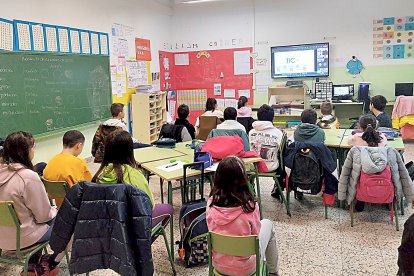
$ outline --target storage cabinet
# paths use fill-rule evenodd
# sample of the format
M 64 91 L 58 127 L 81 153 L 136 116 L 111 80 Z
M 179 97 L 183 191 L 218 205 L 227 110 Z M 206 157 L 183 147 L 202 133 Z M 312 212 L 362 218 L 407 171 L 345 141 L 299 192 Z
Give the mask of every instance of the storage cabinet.
M 132 102 L 132 125 L 133 137 L 137 138 L 140 142 L 145 143 L 153 143 L 157 141 L 162 125 L 166 123 L 166 92 L 160 92 L 156 94 L 142 93 L 133 94 L 131 104 Z

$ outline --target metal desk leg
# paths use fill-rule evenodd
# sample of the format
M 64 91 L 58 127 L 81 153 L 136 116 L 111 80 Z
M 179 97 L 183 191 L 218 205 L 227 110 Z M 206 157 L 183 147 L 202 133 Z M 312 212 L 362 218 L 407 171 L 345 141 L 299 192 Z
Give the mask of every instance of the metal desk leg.
M 260 218 L 261 220 L 263 218 L 262 211 L 261 197 L 260 190 L 260 186 L 258 172 L 258 168 L 256 164 L 254 164 L 254 168 L 256 187 L 257 195 L 256 195 L 258 199 L 259 206 Z
M 174 262 L 174 241 L 173 224 L 173 218 L 172 216 L 170 223 L 170 246 L 172 254 L 172 259 Z M 170 206 L 173 206 L 172 182 L 170 181 L 168 181 L 168 203 L 172 205 Z
M 164 183 L 163 179 L 160 178 L 160 186 L 161 198 L 161 202 L 164 203 L 163 187 L 163 181 Z

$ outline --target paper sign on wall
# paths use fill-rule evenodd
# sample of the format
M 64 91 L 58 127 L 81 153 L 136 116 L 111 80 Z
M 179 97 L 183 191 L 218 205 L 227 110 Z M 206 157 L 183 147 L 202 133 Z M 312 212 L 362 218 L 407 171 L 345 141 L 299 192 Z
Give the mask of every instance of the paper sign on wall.
M 268 86 L 272 83 L 272 79 L 270 75 L 270 73 L 257 73 L 255 76 L 256 81 L 256 85 L 259 86 L 259 85 L 264 86 Z
M 151 57 L 150 40 L 146 39 L 139 38 L 135 38 L 135 39 L 136 59 L 139 60 L 147 61 L 151 61 Z
M 217 103 L 217 107 L 220 108 L 224 108 L 225 106 L 225 100 L 223 99 L 216 99 Z
M 256 93 L 263 94 L 267 94 L 268 92 L 268 86 L 256 86 Z
M 117 60 L 117 74 L 123 74 L 125 73 L 125 69 L 126 61 L 124 56 L 119 56 Z
M 237 109 L 237 103 L 238 101 L 234 99 L 227 99 L 223 100 L 225 101 L 225 107 L 233 107 Z
M 148 85 L 149 81 L 148 79 L 148 75 L 147 66 L 145 61 L 127 60 L 126 63 L 126 67 L 128 79 L 128 88 L 134 88 L 139 86 L 140 85 Z
M 221 83 L 217 83 L 215 84 L 214 85 L 214 95 L 221 95 L 221 91 L 222 87 Z
M 244 90 L 238 90 L 239 97 L 244 96 L 248 98 L 250 98 L 250 90 L 248 89 Z
M 235 98 L 235 89 L 224 89 L 224 97 L 227 98 Z
M 250 51 L 248 50 L 244 50 L 246 51 L 235 51 L 234 54 L 234 75 L 243 75 L 250 74 Z
M 175 63 L 176 66 L 184 66 L 189 65 L 189 54 L 187 53 L 185 54 L 176 54 L 174 55 Z

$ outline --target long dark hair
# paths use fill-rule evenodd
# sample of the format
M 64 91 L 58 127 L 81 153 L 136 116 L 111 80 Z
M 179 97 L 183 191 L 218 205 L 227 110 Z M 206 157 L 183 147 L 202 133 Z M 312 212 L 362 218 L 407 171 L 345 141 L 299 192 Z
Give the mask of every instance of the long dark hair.
M 114 171 L 116 175 L 117 183 L 124 183 L 124 175 L 122 165 L 129 165 L 134 168 L 139 168 L 135 160 L 133 150 L 133 142 L 131 137 L 129 133 L 125 131 L 121 130 L 115 130 L 106 137 L 104 146 L 105 148 L 103 160 L 99 169 L 92 179 L 92 182 L 97 182 L 99 176 L 108 164 L 112 163 Z
M 208 98 L 206 102 L 206 107 L 205 111 L 210 111 L 214 112 L 217 104 L 217 102 L 215 98 Z
M 362 139 L 371 147 L 377 147 L 379 143 L 381 143 L 382 139 L 383 139 L 380 135 L 378 131 L 376 131 L 377 126 L 377 122 L 376 117 L 370 114 L 367 114 L 365 115 L 360 116 L 359 121 L 359 125 L 360 127 L 363 131 Z
M 8 164 L 15 163 L 19 163 L 23 165 L 30 170 L 34 170 L 33 164 L 30 158 L 30 150 L 34 147 L 35 143 L 34 139 L 32 134 L 27 132 L 19 131 L 9 134 L 4 142 L 3 163 Z
M 238 109 L 239 109 L 244 106 L 245 106 L 245 105 L 248 101 L 247 97 L 243 96 L 240 96 L 238 102 Z
M 256 201 L 249 189 L 244 164 L 242 160 L 234 156 L 230 156 L 225 158 L 220 162 L 215 175 L 214 186 L 212 193 L 212 202 L 210 206 L 227 207 L 236 207 L 241 206 L 244 213 L 249 213 L 255 211 L 255 203 Z

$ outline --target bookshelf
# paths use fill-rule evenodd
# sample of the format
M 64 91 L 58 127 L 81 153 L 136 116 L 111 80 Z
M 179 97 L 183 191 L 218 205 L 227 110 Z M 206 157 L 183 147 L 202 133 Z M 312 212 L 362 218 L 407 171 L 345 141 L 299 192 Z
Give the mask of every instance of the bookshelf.
M 155 94 L 145 93 L 137 93 L 132 95 L 132 127 L 133 137 L 137 138 L 140 142 L 145 143 L 155 143 L 158 139 L 159 135 L 162 125 L 166 123 L 166 92 L 160 92 Z
M 268 98 L 269 102 L 273 101 L 272 107 L 275 109 L 275 113 L 274 122 L 275 126 L 282 128 L 291 128 L 291 127 L 299 124 L 301 120 L 301 113 L 305 108 L 305 88 L 303 87 L 292 88 L 288 87 L 270 87 L 268 90 Z

